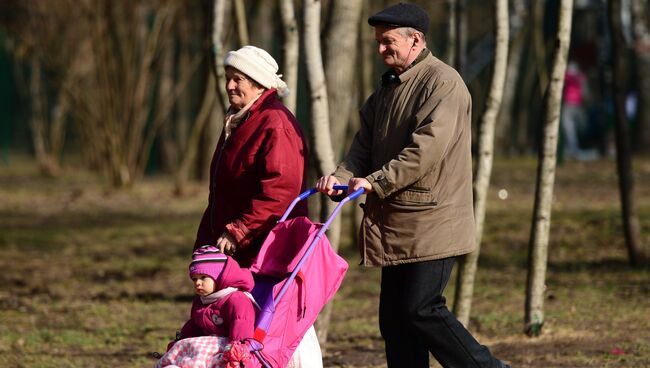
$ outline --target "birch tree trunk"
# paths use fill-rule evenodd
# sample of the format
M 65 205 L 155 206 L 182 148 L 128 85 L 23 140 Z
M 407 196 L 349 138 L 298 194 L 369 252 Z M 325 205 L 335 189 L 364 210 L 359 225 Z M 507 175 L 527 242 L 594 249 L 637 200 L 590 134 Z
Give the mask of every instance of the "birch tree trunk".
M 219 128 L 222 124 L 225 111 L 229 107 L 229 103 L 225 89 L 226 82 L 225 79 L 224 61 L 225 49 L 224 44 L 226 39 L 224 29 L 226 29 L 226 21 L 225 17 L 230 1 L 224 0 L 214 0 L 211 4 L 212 13 L 211 24 L 211 51 L 212 59 L 210 65 L 215 78 L 215 89 L 217 101 L 213 105 L 208 118 L 208 123 L 205 127 L 200 140 L 201 144 L 199 160 L 198 161 L 200 165 L 199 176 L 201 180 L 208 180 L 210 176 L 210 164 L 217 142 L 220 132 Z
M 445 62 L 450 65 L 454 66 L 456 63 L 455 57 L 457 44 L 456 37 L 457 28 L 456 24 L 457 20 L 457 0 L 448 0 L 446 1 L 448 12 L 447 39 L 447 48 L 445 52 Z
M 353 88 L 355 81 L 354 75 L 357 67 L 356 63 L 358 38 L 356 36 L 357 29 L 360 19 L 362 4 L 362 0 L 333 0 L 331 4 L 332 8 L 330 22 L 324 39 L 325 53 L 324 64 L 326 81 L 327 85 L 336 87 L 329 90 L 327 95 L 328 99 L 330 129 L 334 152 L 335 162 L 338 162 L 343 154 L 345 138 L 348 128 L 350 113 L 354 100 L 351 96 L 353 95 Z
M 556 163 L 559 123 L 562 95 L 570 41 L 573 0 L 561 0 L 559 8 L 558 23 L 555 52 L 553 60 L 551 79 L 545 94 L 545 105 L 543 123 L 544 128 L 543 139 L 539 152 L 534 210 L 529 247 L 527 282 L 525 309 L 525 333 L 530 336 L 538 336 L 541 332 L 544 322 L 544 302 L 545 276 L 547 267 L 548 247 Z
M 612 37 L 613 73 L 612 95 L 614 99 L 616 149 L 617 167 L 619 181 L 619 190 L 621 201 L 623 226 L 630 264 L 635 265 L 643 264 L 645 258 L 640 239 L 640 226 L 634 203 L 634 184 L 628 126 L 625 110 L 626 84 L 625 61 L 625 50 L 621 19 L 621 0 L 609 0 L 608 5 L 609 24 Z
M 636 45 L 635 46 L 636 65 L 638 89 L 638 104 L 639 110 L 636 117 L 635 142 L 634 147 L 636 151 L 646 154 L 650 154 L 650 35 L 648 11 L 648 4 L 647 0 L 632 0 L 633 28 Z
M 280 0 L 280 9 L 282 21 L 284 38 L 283 51 L 283 63 L 282 67 L 283 73 L 283 78 L 289 90 L 289 94 L 283 97 L 283 101 L 287 108 L 295 114 L 296 110 L 298 71 L 299 43 L 299 36 L 293 0 Z
M 482 237 L 488 191 L 492 169 L 493 159 L 495 126 L 504 90 L 507 64 L 509 39 L 508 4 L 507 0 L 495 0 L 495 37 L 496 41 L 495 60 L 491 84 L 486 103 L 486 108 L 481 118 L 478 148 L 478 163 L 474 181 L 474 211 L 476 227 L 476 241 L 477 249 L 461 258 L 454 303 L 454 313 L 460 322 L 467 327 L 469 320 L 475 279 Z
M 307 75 L 310 92 L 311 110 L 311 124 L 313 135 L 313 151 L 316 156 L 318 175 L 328 175 L 335 170 L 334 153 L 330 133 L 328 105 L 328 96 L 321 53 L 320 38 L 320 24 L 321 2 L 316 0 L 305 0 L 303 4 L 304 10 L 304 41 Z M 333 248 L 337 252 L 340 234 L 340 217 L 337 217 L 331 224 L 327 234 Z M 324 319 L 319 319 L 317 332 L 321 343 L 326 342 L 329 320 L 326 316 Z M 327 200 L 322 202 L 325 208 L 322 213 L 324 217 L 332 212 L 337 203 Z
M 517 95 L 517 87 L 521 76 L 520 69 L 527 35 L 526 22 L 528 15 L 528 10 L 523 0 L 515 0 L 513 4 L 513 12 L 510 17 L 510 21 L 513 39 L 510 45 L 502 105 L 498 113 L 495 135 L 495 151 L 509 154 L 514 152 L 513 126 L 515 118 L 514 110 L 515 98 Z
M 311 109 L 311 122 L 314 144 L 313 144 L 319 175 L 327 175 L 333 172 L 335 168 L 334 153 L 332 146 L 329 123 L 330 119 L 328 109 L 328 95 L 321 53 L 320 32 L 320 16 L 321 2 L 317 0 L 306 0 L 303 5 L 304 9 L 304 41 L 307 75 L 310 93 Z
M 328 29 L 325 38 L 325 63 L 324 67 L 325 71 L 326 85 L 337 86 L 326 92 L 328 109 L 329 123 L 333 153 L 335 162 L 339 161 L 345 148 L 344 142 L 350 119 L 350 113 L 354 99 L 350 97 L 353 95 L 354 75 L 356 66 L 357 46 L 358 41 L 356 34 L 360 18 L 362 6 L 362 0 L 334 0 L 329 4 L 332 8 Z M 328 303 L 320 314 L 318 320 L 318 336 L 321 343 L 326 342 L 331 312 L 332 303 Z M 339 247 L 341 215 L 332 224 L 328 233 L 333 248 L 338 251 Z M 320 203 L 325 204 L 325 214 L 331 214 L 335 204 L 327 200 Z
M 227 108 L 229 104 L 225 90 L 225 73 L 223 61 L 224 57 L 223 35 L 225 12 L 226 0 L 214 0 L 213 6 L 212 43 L 213 60 L 217 95 L 220 102 L 220 106 Z
M 467 67 L 466 62 L 468 32 L 467 19 L 467 0 L 455 0 L 456 7 L 455 16 L 456 17 L 455 24 L 456 28 L 455 30 L 456 36 L 455 53 L 454 58 L 455 64 L 453 64 L 455 68 L 459 73 L 460 75 L 464 77 L 464 71 Z
M 244 46 L 250 43 L 249 39 L 247 22 L 247 18 L 245 6 L 243 0 L 235 0 L 234 3 L 235 17 L 236 15 L 237 33 L 238 37 L 240 46 Z

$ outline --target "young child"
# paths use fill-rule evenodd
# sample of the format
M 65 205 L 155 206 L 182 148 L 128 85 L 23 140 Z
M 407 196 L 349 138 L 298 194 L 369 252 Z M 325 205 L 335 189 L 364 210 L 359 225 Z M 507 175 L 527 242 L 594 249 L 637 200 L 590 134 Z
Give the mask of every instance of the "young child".
M 192 305 L 190 319 L 186 322 L 175 340 L 169 343 L 167 353 L 157 362 L 156 367 L 182 367 L 187 366 L 228 367 L 230 362 L 245 363 L 245 367 L 259 367 L 259 362 L 248 353 L 249 348 L 245 341 L 253 337 L 256 305 L 250 293 L 254 283 L 251 272 L 247 269 L 242 269 L 234 259 L 222 253 L 214 246 L 204 246 L 194 251 L 189 268 L 189 273 L 194 285 L 196 295 Z M 204 338 L 194 337 L 211 336 Z

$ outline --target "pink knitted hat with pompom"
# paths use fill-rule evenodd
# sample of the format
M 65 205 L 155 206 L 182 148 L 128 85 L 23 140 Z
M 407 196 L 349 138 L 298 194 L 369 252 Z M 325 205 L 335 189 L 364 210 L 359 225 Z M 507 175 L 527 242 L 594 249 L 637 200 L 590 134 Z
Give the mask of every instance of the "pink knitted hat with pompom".
M 213 280 L 217 281 L 225 266 L 227 261 L 227 256 L 220 251 L 218 247 L 211 245 L 205 245 L 195 250 L 192 256 L 192 260 L 189 266 L 189 270 L 190 278 L 198 274 L 204 274 L 210 276 Z

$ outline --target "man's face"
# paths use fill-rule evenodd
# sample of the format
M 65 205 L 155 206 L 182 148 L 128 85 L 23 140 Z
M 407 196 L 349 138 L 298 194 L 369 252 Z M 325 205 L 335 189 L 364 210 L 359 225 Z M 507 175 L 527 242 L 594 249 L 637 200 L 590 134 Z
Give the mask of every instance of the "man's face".
M 396 69 L 396 71 L 401 72 L 413 61 L 408 59 L 412 56 L 411 55 L 414 42 L 414 37 L 406 37 L 401 33 L 399 29 L 381 25 L 375 26 L 375 39 L 377 43 L 377 51 L 382 58 L 384 63 L 387 67 Z

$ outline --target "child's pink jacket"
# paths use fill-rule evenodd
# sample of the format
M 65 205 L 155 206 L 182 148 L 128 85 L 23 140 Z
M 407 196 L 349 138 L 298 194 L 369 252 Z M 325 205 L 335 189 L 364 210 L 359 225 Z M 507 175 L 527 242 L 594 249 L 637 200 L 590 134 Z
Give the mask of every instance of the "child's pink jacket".
M 220 277 L 216 280 L 215 289 L 219 290 L 229 287 L 233 287 L 239 290 L 209 304 L 203 304 L 201 297 L 196 297 L 193 302 L 191 312 L 191 317 L 181 329 L 181 338 L 214 335 L 227 337 L 231 340 L 240 340 L 253 337 L 255 318 L 255 308 L 251 300 L 242 291 L 250 292 L 254 284 L 251 272 L 247 269 L 243 269 L 229 256 L 228 260 Z

